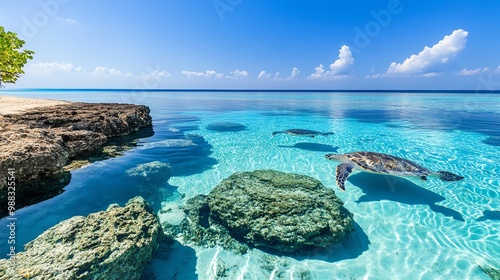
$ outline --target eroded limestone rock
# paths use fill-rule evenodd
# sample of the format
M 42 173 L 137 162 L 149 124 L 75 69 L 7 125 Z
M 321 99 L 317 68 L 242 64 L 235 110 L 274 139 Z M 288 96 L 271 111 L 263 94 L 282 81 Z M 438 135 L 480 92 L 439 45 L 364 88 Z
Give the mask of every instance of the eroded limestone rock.
M 0 279 L 36 279 L 139 279 L 144 268 L 151 259 L 154 251 L 158 248 L 163 237 L 161 227 L 149 204 L 141 197 L 137 197 L 130 200 L 125 207 L 121 207 L 116 204 L 110 205 L 107 210 L 91 214 L 86 217 L 78 216 L 61 222 L 43 233 L 34 240 L 25 245 L 25 252 L 16 254 L 16 267 L 14 270 L 8 260 L 0 259 Z

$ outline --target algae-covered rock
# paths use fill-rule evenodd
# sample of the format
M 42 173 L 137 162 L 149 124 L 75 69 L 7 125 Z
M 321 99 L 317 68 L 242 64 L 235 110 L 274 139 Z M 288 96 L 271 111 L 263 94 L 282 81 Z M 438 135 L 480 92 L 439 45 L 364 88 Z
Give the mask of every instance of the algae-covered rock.
M 208 196 L 208 201 L 211 217 L 226 227 L 233 236 L 257 247 L 264 247 L 287 253 L 293 252 L 306 247 L 324 247 L 337 241 L 353 230 L 353 223 L 352 214 L 343 207 L 343 202 L 335 195 L 334 191 L 325 187 L 320 181 L 304 175 L 291 174 L 270 170 L 259 170 L 252 172 L 239 172 L 222 181 Z
M 16 266 L 14 269 L 10 260 L 0 259 L 0 279 L 122 279 L 139 279 L 145 266 L 152 258 L 153 252 L 159 245 L 163 235 L 160 225 L 149 204 L 141 197 L 132 198 L 123 208 L 113 203 L 107 210 L 91 214 L 86 217 L 78 216 L 61 222 L 43 233 L 34 240 L 25 245 L 25 252 L 16 254 Z
M 201 245 L 218 245 L 228 248 L 235 248 L 240 251 L 242 247 L 234 246 L 237 239 L 251 246 L 265 248 L 284 253 L 293 253 L 307 248 L 324 247 L 336 242 L 353 230 L 353 223 L 352 214 L 343 207 L 343 202 L 337 198 L 333 190 L 326 188 L 320 181 L 304 175 L 291 174 L 270 170 L 260 170 L 252 172 L 238 172 L 225 179 L 206 196 L 201 195 L 188 200 L 184 208 L 187 218 L 181 226 L 171 231 L 177 234 L 182 233 L 183 239 Z
M 153 181 L 158 182 L 167 181 L 170 177 L 172 172 L 172 168 L 170 164 L 157 161 L 153 161 L 148 163 L 140 164 L 133 168 L 128 169 L 126 172 L 128 176 L 142 178 L 147 181 Z

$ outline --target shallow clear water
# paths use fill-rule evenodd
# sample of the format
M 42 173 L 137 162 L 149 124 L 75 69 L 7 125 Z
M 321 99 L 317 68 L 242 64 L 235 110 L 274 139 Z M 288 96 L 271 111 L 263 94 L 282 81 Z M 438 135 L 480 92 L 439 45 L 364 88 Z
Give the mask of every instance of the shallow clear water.
M 150 105 L 154 122 L 154 136 L 141 139 L 138 146 L 121 157 L 102 161 L 72 172 L 72 181 L 58 197 L 16 211 L 18 220 L 17 241 L 24 244 L 61 220 L 102 210 L 112 203 L 124 203 L 133 196 L 142 195 L 152 203 L 156 211 L 181 204 L 188 198 L 200 194 L 206 194 L 222 180 L 237 171 L 263 169 L 271 169 L 308 175 L 321 180 L 327 187 L 332 188 L 354 215 L 357 229 L 341 243 L 320 251 L 314 256 L 279 257 L 255 249 L 241 256 L 218 248 L 193 248 L 176 243 L 168 257 L 158 257 L 147 270 L 156 272 L 158 279 L 248 279 L 488 279 L 478 265 L 500 267 L 500 94 L 407 93 L 239 92 L 53 91 L 9 91 L 2 94 L 92 102 L 116 102 Z M 345 193 L 336 188 L 334 172 L 337 163 L 324 159 L 325 153 L 345 153 L 359 150 L 377 151 L 409 159 L 433 170 L 446 170 L 466 177 L 463 181 L 450 183 L 431 178 L 426 182 L 365 173 L 354 174 L 347 180 Z M 155 160 L 169 163 L 175 168 L 168 184 L 160 186 L 128 177 L 125 170 Z M 327 137 L 304 138 L 282 135 L 271 136 L 272 132 L 290 128 L 301 128 L 336 133 Z M 215 122 L 233 122 L 243 124 L 248 128 L 240 131 L 215 131 L 206 129 L 207 125 Z M 162 221 L 180 219 L 176 212 L 159 215 Z M 0 252 L 7 252 L 5 233 L 2 229 Z M 7 221 L 3 218 L 0 228 L 5 228 Z

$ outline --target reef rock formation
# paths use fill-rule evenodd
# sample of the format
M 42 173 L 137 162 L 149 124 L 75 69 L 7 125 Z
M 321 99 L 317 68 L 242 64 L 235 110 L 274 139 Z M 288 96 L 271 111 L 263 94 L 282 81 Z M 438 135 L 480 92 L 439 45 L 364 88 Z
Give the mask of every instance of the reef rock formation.
M 226 247 L 239 249 L 225 233 L 235 240 L 240 240 L 251 246 L 259 247 L 283 253 L 291 253 L 314 247 L 325 247 L 338 241 L 353 230 L 353 223 L 352 214 L 343 207 L 343 202 L 337 198 L 333 190 L 326 188 L 320 181 L 304 175 L 291 174 L 270 170 L 259 170 L 252 172 L 238 172 L 224 180 L 210 192 L 209 196 L 198 196 L 189 200 L 184 208 L 188 218 L 175 230 L 171 231 L 168 225 L 164 228 L 175 235 L 183 232 L 183 239 L 203 245 L 211 245 L 216 244 Z
M 116 204 L 110 205 L 107 210 L 91 214 L 86 217 L 78 216 L 61 222 L 43 233 L 34 240 L 25 245 L 25 252 L 16 253 L 15 269 L 10 260 L 0 259 L 0 279 L 120 279 L 139 279 L 145 266 L 152 258 L 153 253 L 159 246 L 163 236 L 160 224 L 148 203 L 141 197 L 137 197 L 130 200 L 125 207 L 120 207 Z
M 140 164 L 133 168 L 128 169 L 126 172 L 128 176 L 134 177 L 141 178 L 146 181 L 150 182 L 152 181 L 161 183 L 163 182 L 167 182 L 170 177 L 172 173 L 172 168 L 170 164 L 157 161 L 153 161 L 148 163 Z
M 7 192 L 7 176 L 2 175 L 10 168 L 14 169 L 17 195 L 16 204 L 23 205 L 24 198 L 18 194 L 25 193 L 30 193 L 31 189 L 22 189 L 28 187 L 32 188 L 37 184 L 25 184 L 24 182 L 54 177 L 63 173 L 63 168 L 70 159 L 92 153 L 101 148 L 112 137 L 123 136 L 153 125 L 149 108 L 141 105 L 121 104 L 68 103 L 54 106 L 43 107 L 21 113 L 0 115 L 0 175 L 0 203 L 5 205 Z

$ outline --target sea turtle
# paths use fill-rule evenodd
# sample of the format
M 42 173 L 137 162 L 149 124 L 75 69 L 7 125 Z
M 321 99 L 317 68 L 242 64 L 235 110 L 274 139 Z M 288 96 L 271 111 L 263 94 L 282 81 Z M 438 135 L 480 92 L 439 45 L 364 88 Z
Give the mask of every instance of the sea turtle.
M 336 167 L 336 181 L 339 188 L 344 191 L 345 189 L 344 183 L 352 171 L 355 169 L 372 173 L 385 174 L 397 176 L 414 176 L 426 181 L 428 176 L 435 176 L 444 181 L 458 181 L 465 178 L 447 171 L 438 171 L 434 172 L 422 166 L 408 160 L 394 156 L 375 152 L 361 151 L 344 154 L 327 154 L 326 158 L 330 160 L 335 160 L 343 162 Z
M 293 136 L 312 137 L 314 137 L 320 135 L 325 136 L 332 135 L 335 133 L 331 132 L 324 133 L 322 132 L 304 129 L 288 129 L 284 131 L 277 131 L 272 133 L 272 136 L 275 136 L 277 134 L 287 134 Z

